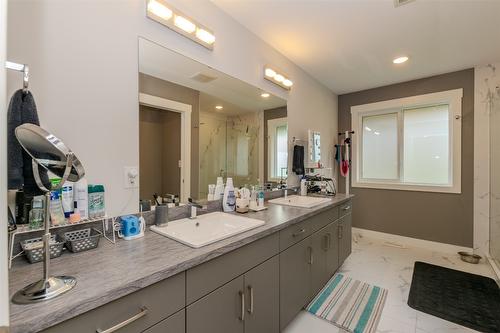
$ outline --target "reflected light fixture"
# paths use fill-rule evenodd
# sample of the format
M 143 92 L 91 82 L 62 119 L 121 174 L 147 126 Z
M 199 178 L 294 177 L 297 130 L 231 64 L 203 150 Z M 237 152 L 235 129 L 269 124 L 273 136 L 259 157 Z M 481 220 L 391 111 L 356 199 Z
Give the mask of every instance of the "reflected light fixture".
M 211 50 L 213 49 L 215 41 L 215 35 L 211 30 L 187 16 L 168 4 L 163 0 L 146 0 L 147 5 L 146 7 L 147 17 L 157 22 L 182 35 Z
M 261 93 L 261 97 L 266 98 L 270 97 L 270 94 L 265 92 L 263 93 Z
M 264 71 L 264 78 L 271 82 L 272 82 L 287 90 L 290 90 L 293 85 L 293 82 L 285 75 L 274 69 L 269 66 L 265 66 Z
M 393 58 L 393 63 L 396 64 L 401 64 L 409 60 L 409 57 L 405 56 L 400 56 L 402 57 L 398 57 L 394 59 Z
M 218 105 L 214 107 L 218 110 L 219 110 L 223 109 L 223 106 L 219 105 Z

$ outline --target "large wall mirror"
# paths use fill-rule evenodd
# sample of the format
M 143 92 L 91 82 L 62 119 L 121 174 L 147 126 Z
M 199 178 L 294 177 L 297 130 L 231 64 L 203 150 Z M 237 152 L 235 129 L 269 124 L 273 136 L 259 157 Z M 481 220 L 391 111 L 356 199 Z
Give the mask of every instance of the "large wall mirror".
M 151 200 L 155 194 L 164 197 L 176 194 L 183 203 L 190 197 L 201 199 L 207 198 L 209 184 L 215 184 L 218 176 L 231 177 L 237 187 L 285 182 L 287 176 L 288 144 L 287 110 L 285 100 L 148 40 L 139 37 L 139 94 L 140 200 Z

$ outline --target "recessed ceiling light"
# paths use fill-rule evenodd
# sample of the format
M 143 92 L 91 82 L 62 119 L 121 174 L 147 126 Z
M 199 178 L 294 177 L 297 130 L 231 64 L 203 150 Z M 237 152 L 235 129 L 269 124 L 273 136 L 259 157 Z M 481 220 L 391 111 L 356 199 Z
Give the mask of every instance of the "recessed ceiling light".
M 410 59 L 406 56 L 400 56 L 402 57 L 398 57 L 394 59 L 393 58 L 393 63 L 396 64 L 401 64 L 409 60 Z
M 215 106 L 215 108 L 219 110 L 223 109 L 223 106 L 219 105 Z
M 266 98 L 267 98 L 271 95 L 268 93 L 263 93 L 262 92 L 261 97 Z

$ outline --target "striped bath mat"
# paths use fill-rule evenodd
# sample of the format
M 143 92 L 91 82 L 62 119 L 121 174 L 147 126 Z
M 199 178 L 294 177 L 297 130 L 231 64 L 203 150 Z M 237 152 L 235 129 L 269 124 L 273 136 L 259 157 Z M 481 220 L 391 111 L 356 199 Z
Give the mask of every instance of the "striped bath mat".
M 387 295 L 388 290 L 359 281 L 340 274 L 335 274 L 321 291 L 306 308 L 307 311 L 321 318 L 330 322 L 336 326 L 353 333 L 372 333 L 376 331 Z

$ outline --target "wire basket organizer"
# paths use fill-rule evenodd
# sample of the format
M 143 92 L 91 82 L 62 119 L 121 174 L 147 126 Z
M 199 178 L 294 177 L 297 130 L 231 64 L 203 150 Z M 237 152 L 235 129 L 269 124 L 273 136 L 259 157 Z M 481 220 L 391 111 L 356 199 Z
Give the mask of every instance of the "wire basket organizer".
M 33 264 L 42 261 L 43 257 L 43 245 L 42 238 L 33 238 L 21 242 L 21 246 L 29 262 Z M 55 258 L 59 257 L 62 253 L 64 245 L 64 241 L 60 237 L 56 235 L 52 235 L 50 243 L 50 257 Z
M 87 228 L 64 233 L 64 237 L 66 246 L 71 252 L 76 253 L 97 248 L 101 234 L 100 232 L 92 228 Z

